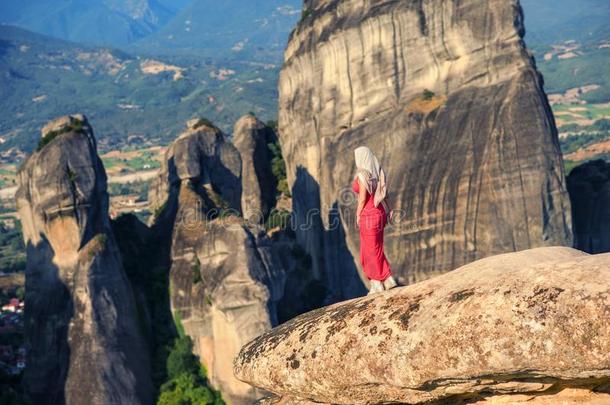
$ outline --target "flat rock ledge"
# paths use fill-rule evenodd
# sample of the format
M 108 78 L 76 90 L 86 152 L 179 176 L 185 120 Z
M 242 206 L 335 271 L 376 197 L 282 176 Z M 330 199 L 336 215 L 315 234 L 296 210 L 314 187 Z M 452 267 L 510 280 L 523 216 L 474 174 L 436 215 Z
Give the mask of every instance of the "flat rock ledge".
M 268 399 L 267 403 L 301 403 L 314 402 L 339 404 L 418 403 L 499 403 L 610 403 L 610 254 L 593 256 L 569 248 L 551 247 L 495 256 L 472 263 L 452 272 L 415 285 L 338 304 L 302 315 L 257 338 L 242 348 L 234 363 L 234 374 L 241 380 L 276 394 L 278 399 Z

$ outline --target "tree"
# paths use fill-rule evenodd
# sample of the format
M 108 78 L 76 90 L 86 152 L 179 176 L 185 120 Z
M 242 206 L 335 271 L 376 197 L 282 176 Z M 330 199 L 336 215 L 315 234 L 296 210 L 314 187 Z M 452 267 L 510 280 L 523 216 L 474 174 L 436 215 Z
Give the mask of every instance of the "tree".
M 177 338 L 175 341 L 174 347 L 167 359 L 167 370 L 169 379 L 174 379 L 185 373 L 192 374 L 198 374 L 201 367 L 197 358 L 192 353 L 193 346 L 190 337 L 186 336 L 187 337 Z
M 205 370 L 201 365 L 198 358 L 192 353 L 193 345 L 189 336 L 184 336 L 176 339 L 173 347 L 167 359 L 167 373 L 169 381 L 162 385 L 161 389 L 161 393 L 158 399 L 157 405 L 225 405 L 220 393 L 209 386 Z
M 203 386 L 196 376 L 192 374 L 184 373 L 177 377 L 164 387 L 165 389 L 159 398 L 158 405 L 185 405 L 216 404 L 217 399 L 215 394 L 210 388 Z

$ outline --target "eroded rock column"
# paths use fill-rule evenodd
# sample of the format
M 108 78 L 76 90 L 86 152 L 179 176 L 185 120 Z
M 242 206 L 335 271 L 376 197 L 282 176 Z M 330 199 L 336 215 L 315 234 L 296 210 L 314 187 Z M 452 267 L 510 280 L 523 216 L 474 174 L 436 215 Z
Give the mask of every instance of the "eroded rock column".
M 524 27 L 522 11 L 518 0 L 408 1 L 306 0 L 303 18 L 289 39 L 279 83 L 279 133 L 293 196 L 295 218 L 306 227 L 298 230 L 298 238 L 313 257 L 314 273 L 340 291 L 346 276 L 332 277 L 354 266 L 340 254 L 346 243 L 352 257 L 358 259 L 359 239 L 354 217 L 355 201 L 348 194 L 355 175 L 353 151 L 357 146 L 369 146 L 380 159 L 388 174 L 391 205 L 401 211 L 397 223 L 386 231 L 386 253 L 402 283 L 418 282 L 486 256 L 541 246 L 572 245 L 570 206 L 554 120 L 537 69 L 523 42 Z M 308 214 L 320 211 L 317 221 Z
M 43 130 L 39 148 L 27 160 L 18 173 L 19 187 L 16 197 L 27 250 L 25 331 L 27 352 L 27 364 L 24 381 L 29 398 L 36 404 L 108 404 L 113 403 L 152 404 L 154 399 L 147 345 L 141 334 L 132 291 L 123 269 L 120 255 L 109 223 L 106 173 L 97 153 L 93 132 L 84 115 L 61 117 L 49 123 Z
M 244 344 L 277 324 L 277 303 L 283 295 L 285 274 L 281 263 L 275 256 L 263 228 L 256 225 L 248 226 L 240 216 L 241 160 L 238 150 L 226 140 L 224 134 L 210 123 L 202 120 L 194 120 L 187 125 L 187 129 L 168 149 L 158 178 L 151 189 L 151 202 L 157 209 L 157 224 L 167 223 L 171 245 L 170 294 L 171 305 L 176 321 L 193 340 L 195 351 L 206 368 L 211 382 L 230 404 L 249 404 L 263 396 L 261 391 L 236 379 L 232 370 L 232 359 Z

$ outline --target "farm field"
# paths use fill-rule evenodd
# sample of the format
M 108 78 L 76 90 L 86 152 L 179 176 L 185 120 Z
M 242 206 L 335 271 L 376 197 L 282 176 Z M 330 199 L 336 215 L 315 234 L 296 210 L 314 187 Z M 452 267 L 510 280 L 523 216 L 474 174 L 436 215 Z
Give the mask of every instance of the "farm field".
M 560 104 L 552 105 L 559 131 L 560 143 L 564 158 L 565 169 L 567 175 L 575 167 L 587 161 L 598 159 L 610 161 L 610 103 L 601 104 Z
M 599 104 L 556 104 L 552 106 L 554 114 L 556 119 L 557 125 L 561 132 L 568 132 L 566 127 L 573 124 L 583 127 L 591 126 L 597 121 L 603 119 L 610 119 L 610 103 L 603 103 Z
M 129 148 L 110 152 L 100 155 L 108 176 L 108 191 L 110 196 L 111 214 L 116 215 L 127 212 L 145 212 L 148 206 L 147 201 L 149 183 L 157 174 L 165 148 L 158 146 L 139 149 Z M 0 182 L 2 186 L 0 190 L 0 223 L 9 220 L 16 215 L 15 211 L 14 196 L 16 189 L 16 174 L 19 166 L 15 164 L 2 164 L 0 168 Z
M 114 178 L 129 175 L 133 175 L 139 172 L 148 171 L 156 172 L 160 167 L 164 149 L 158 146 L 141 149 L 128 149 L 112 151 L 101 155 L 102 160 L 111 184 Z

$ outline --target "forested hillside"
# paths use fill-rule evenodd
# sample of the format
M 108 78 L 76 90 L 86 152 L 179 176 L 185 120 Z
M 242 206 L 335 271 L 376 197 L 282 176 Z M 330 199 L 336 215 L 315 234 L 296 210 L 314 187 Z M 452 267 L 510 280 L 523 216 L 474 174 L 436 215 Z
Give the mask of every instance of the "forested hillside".
M 266 120 L 276 116 L 276 79 L 279 65 L 243 61 L 226 61 L 186 56 L 134 56 L 116 49 L 81 45 L 51 38 L 8 26 L 0 26 L 0 151 L 5 152 L 14 148 L 28 152 L 37 144 L 40 128 L 44 122 L 58 115 L 86 111 L 96 129 L 102 150 L 117 148 L 127 143 L 164 143 L 173 138 L 184 121 L 195 116 L 206 116 L 227 131 L 241 115 L 251 111 Z

